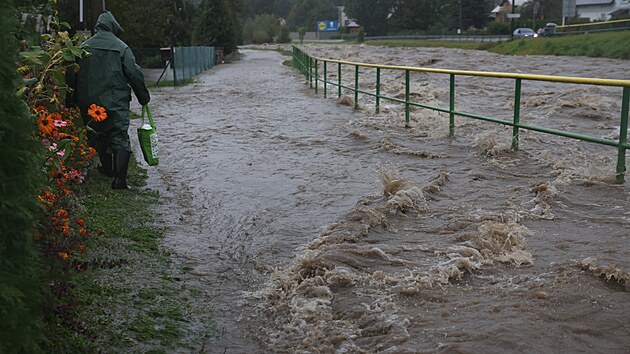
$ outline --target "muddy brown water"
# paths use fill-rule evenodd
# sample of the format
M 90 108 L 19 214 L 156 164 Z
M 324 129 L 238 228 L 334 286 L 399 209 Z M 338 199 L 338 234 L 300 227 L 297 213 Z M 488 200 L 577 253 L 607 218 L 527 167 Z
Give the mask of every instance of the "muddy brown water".
M 630 196 L 627 186 L 614 185 L 616 149 L 523 130 L 518 152 L 510 151 L 511 129 L 458 117 L 455 138 L 448 138 L 448 115 L 412 108 L 411 128 L 404 129 L 404 108 L 383 101 L 380 114 L 375 114 L 373 98 L 360 97 L 360 111 L 336 102 L 336 89 L 330 88 L 328 100 L 314 93 L 297 73 L 281 63 L 288 58 L 272 51 L 242 50 L 241 61 L 216 67 L 185 87 L 159 89 L 153 93 L 152 108 L 160 136 L 160 166 L 149 169 L 150 187 L 160 191 L 163 203 L 159 210 L 166 225 L 165 247 L 171 251 L 176 267 L 189 270 L 182 281 L 201 292 L 195 304 L 213 309 L 217 338 L 189 337 L 201 351 L 223 353 L 301 352 L 305 353 L 532 352 L 581 352 L 627 353 L 630 347 Z M 627 79 L 630 62 L 604 59 L 549 57 L 505 57 L 483 52 L 448 49 L 398 49 L 361 46 L 311 45 L 304 48 L 317 56 L 386 64 Z M 523 82 L 523 121 L 610 138 L 618 136 L 620 89 Z M 509 118 L 514 81 L 461 78 L 457 82 L 457 109 Z M 411 89 L 417 99 L 448 107 L 448 77 L 413 73 Z M 402 73 L 384 72 L 383 88 L 394 96 L 405 92 Z M 374 80 L 366 69 L 363 84 L 368 89 Z

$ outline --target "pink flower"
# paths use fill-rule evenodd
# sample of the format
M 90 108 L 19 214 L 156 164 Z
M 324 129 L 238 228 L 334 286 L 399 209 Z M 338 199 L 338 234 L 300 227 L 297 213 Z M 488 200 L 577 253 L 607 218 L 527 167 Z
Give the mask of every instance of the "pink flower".
M 55 143 L 53 143 L 47 148 L 51 151 L 56 150 L 57 148 L 57 144 Z
M 54 120 L 54 123 L 55 127 L 63 127 L 67 126 L 68 123 L 66 121 L 62 120 Z
M 74 169 L 71 169 L 70 172 L 70 179 L 74 181 L 75 183 L 79 184 L 83 182 L 83 177 L 82 173 Z

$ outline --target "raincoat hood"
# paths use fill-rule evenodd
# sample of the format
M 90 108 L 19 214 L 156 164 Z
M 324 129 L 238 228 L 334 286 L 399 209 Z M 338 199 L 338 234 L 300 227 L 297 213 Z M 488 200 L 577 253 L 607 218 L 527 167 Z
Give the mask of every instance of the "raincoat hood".
M 111 32 L 117 36 L 123 33 L 124 31 L 113 15 L 108 11 L 104 11 L 99 17 L 96 24 L 95 29 L 96 34 L 101 31 Z

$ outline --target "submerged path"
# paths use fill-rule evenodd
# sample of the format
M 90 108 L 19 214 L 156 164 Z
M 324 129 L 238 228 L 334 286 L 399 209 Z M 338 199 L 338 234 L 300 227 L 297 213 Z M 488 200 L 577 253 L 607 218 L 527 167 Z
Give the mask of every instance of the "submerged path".
M 630 192 L 595 173 L 610 173 L 608 150 L 590 150 L 592 145 L 523 133 L 523 150 L 515 153 L 501 144 L 501 128 L 458 120 L 458 138 L 448 139 L 442 133 L 449 122 L 443 117 L 414 109 L 412 130 L 402 128 L 400 107 L 383 105 L 390 118 L 364 114 L 313 93 L 295 71 L 281 64 L 289 58 L 272 51 L 243 50 L 241 61 L 218 66 L 198 77 L 195 83 L 183 87 L 158 89 L 152 93 L 152 107 L 160 136 L 160 165 L 149 169 L 150 187 L 160 191 L 166 230 L 165 243 L 186 286 L 195 289 L 195 303 L 199 308 L 212 307 L 217 337 L 207 331 L 209 323 L 199 323 L 199 332 L 189 334 L 194 348 L 215 353 L 306 352 L 423 352 L 440 351 L 473 352 L 573 352 L 577 351 L 624 352 L 628 347 L 630 328 L 629 276 L 630 262 Z M 500 63 L 496 55 L 436 49 L 423 51 L 428 64 L 443 58 L 476 66 Z M 543 112 L 554 111 L 546 102 L 576 96 L 576 102 L 605 101 L 606 92 L 582 87 L 565 92 L 536 90 L 551 98 L 530 104 Z M 474 80 L 464 88 L 468 100 L 476 102 L 479 95 L 498 97 L 488 86 L 482 90 Z M 442 89 L 422 81 L 416 90 L 436 100 L 449 99 Z M 570 118 L 586 130 L 593 125 L 591 112 L 584 118 L 577 114 Z M 609 114 L 595 106 L 598 127 L 608 127 Z M 567 151 L 566 157 L 554 158 L 548 151 Z M 496 106 L 483 109 L 504 109 L 505 102 L 495 99 Z M 553 72 L 554 58 L 543 67 Z M 594 161 L 605 166 L 584 168 Z M 396 53 L 387 53 L 388 60 L 395 60 Z
M 204 297 L 199 299 L 200 306 L 212 304 L 221 338 L 215 351 L 254 353 L 262 350 L 240 323 L 248 317 L 255 306 L 243 292 L 259 290 L 274 266 L 283 266 L 295 255 L 294 250 L 317 236 L 320 230 L 338 215 L 350 209 L 361 196 L 372 194 L 380 188 L 374 163 L 364 164 L 353 156 L 361 153 L 345 130 L 348 121 L 358 118 L 348 107 L 340 106 L 311 94 L 290 68 L 280 64 L 287 59 L 274 51 L 246 51 L 239 62 L 218 66 L 198 77 L 196 83 L 183 87 L 161 89 L 153 95 L 152 106 L 160 134 L 160 166 L 150 169 L 153 184 L 168 200 L 164 215 L 167 221 L 167 243 L 181 267 L 190 268 L 187 284 L 201 289 Z

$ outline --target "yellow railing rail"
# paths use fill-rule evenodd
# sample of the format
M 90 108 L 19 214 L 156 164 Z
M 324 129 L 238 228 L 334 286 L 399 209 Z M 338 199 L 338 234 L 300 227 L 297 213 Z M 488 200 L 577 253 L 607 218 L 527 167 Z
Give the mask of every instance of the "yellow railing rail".
M 568 28 L 580 27 L 589 26 L 604 26 L 612 24 L 628 22 L 630 25 L 630 19 L 624 19 L 620 20 L 614 20 L 598 22 L 593 22 L 578 24 L 564 25 L 556 26 L 557 29 Z
M 498 78 L 516 79 L 538 81 L 558 82 L 580 84 L 586 84 L 606 86 L 630 87 L 630 80 L 608 79 L 588 78 L 564 76 L 558 76 L 496 72 L 472 71 L 443 69 L 387 65 L 363 63 L 359 62 L 353 62 L 315 57 L 310 58 L 317 61 L 364 67 L 398 70 L 417 72 L 421 72 L 458 75 L 467 76 L 474 76 Z

